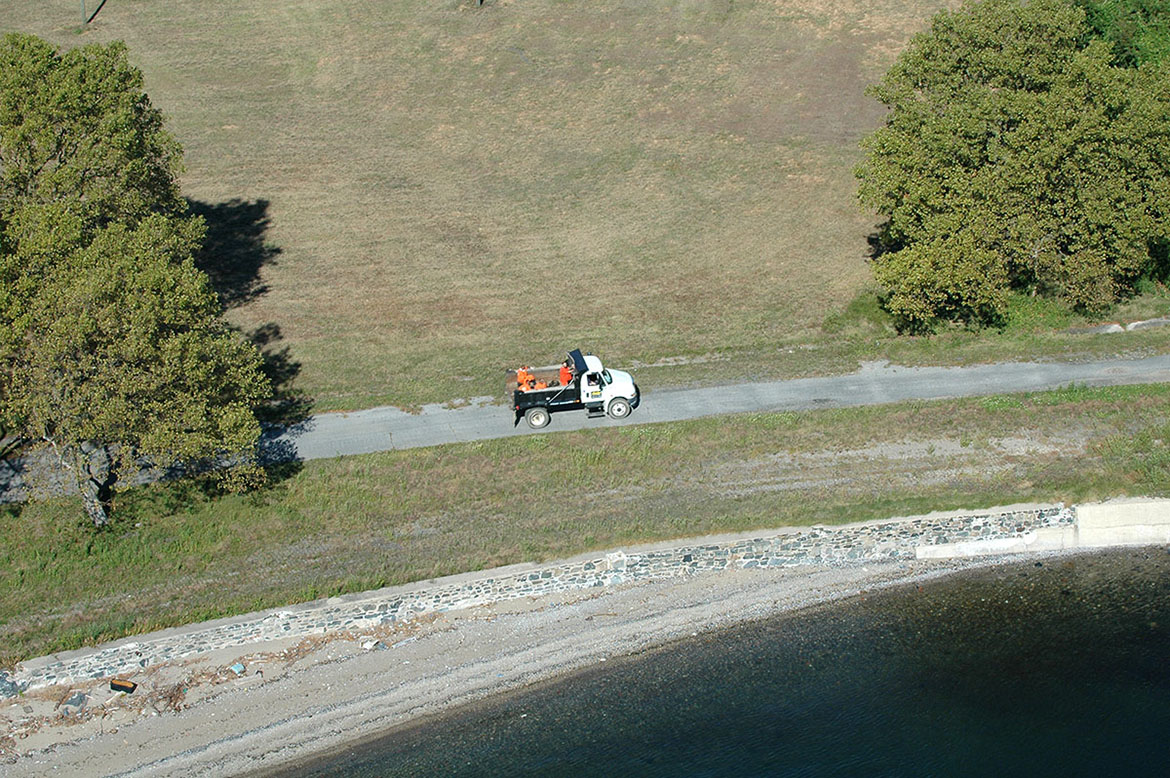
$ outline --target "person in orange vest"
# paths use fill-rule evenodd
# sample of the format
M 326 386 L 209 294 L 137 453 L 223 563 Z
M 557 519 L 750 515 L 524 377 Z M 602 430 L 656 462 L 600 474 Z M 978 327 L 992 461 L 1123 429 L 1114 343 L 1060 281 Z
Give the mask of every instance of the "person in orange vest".
M 559 381 L 562 386 L 567 386 L 572 382 L 573 374 L 571 369 L 570 369 L 568 360 L 565 360 L 560 367 L 559 372 Z
M 517 371 L 517 383 L 520 391 L 528 391 L 531 387 L 530 385 L 533 381 L 533 377 L 526 366 L 522 366 Z

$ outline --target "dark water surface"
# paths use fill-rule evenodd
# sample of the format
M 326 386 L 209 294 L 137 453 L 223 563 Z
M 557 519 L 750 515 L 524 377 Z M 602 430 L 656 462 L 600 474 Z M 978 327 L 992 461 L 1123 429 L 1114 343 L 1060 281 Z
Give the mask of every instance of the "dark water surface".
M 1170 554 L 1162 547 L 1024 563 L 967 573 L 919 586 L 911 585 L 697 637 L 430 719 L 291 772 L 287 776 L 727 776 L 1170 776 Z

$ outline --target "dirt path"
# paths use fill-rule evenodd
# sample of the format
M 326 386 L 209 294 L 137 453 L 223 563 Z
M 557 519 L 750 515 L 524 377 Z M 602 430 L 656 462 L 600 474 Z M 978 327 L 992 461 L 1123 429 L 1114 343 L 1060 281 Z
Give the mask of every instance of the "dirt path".
M 1048 390 L 1073 385 L 1097 386 L 1170 382 L 1170 354 L 1146 358 L 1075 363 L 1013 363 L 958 367 L 905 367 L 873 362 L 848 375 L 647 393 L 639 409 L 626 420 L 588 420 L 580 411 L 557 414 L 542 434 L 606 425 L 669 422 L 723 414 L 770 411 L 793 411 Z M 348 413 L 333 413 L 316 415 L 295 429 L 271 431 L 265 444 L 275 458 L 306 460 L 504 437 L 533 433 L 523 422 L 515 428 L 510 410 L 483 398 L 459 409 L 429 405 L 413 415 L 394 408 L 377 408 Z

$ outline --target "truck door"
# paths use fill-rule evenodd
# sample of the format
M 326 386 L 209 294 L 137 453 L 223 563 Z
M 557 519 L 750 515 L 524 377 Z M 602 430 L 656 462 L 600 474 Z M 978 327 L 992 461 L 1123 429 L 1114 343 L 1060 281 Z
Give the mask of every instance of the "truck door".
M 581 402 L 587 405 L 598 404 L 602 403 L 602 381 L 601 374 L 597 372 L 588 372 L 583 375 L 581 381 Z

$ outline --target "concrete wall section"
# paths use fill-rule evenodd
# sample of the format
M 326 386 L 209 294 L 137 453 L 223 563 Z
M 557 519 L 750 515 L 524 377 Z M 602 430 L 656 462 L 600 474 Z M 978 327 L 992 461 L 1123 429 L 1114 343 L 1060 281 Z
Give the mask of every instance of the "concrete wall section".
M 990 537 L 979 537 L 920 546 L 915 553 L 917 559 L 941 559 L 1030 552 L 1058 551 L 1067 549 L 1170 544 L 1170 499 L 1133 499 L 1081 505 L 1075 508 L 1074 521 L 1060 526 L 1038 526 L 1026 532 Z
M 1087 548 L 1132 545 L 1153 545 L 1170 543 L 1170 500 L 1127 500 L 1078 506 L 1076 510 L 1078 545 Z
M 1040 527 L 1028 532 L 1009 537 L 922 546 L 915 550 L 917 559 L 936 559 L 965 558 L 1018 553 L 1058 551 L 1077 547 L 1075 526 L 1062 526 Z

